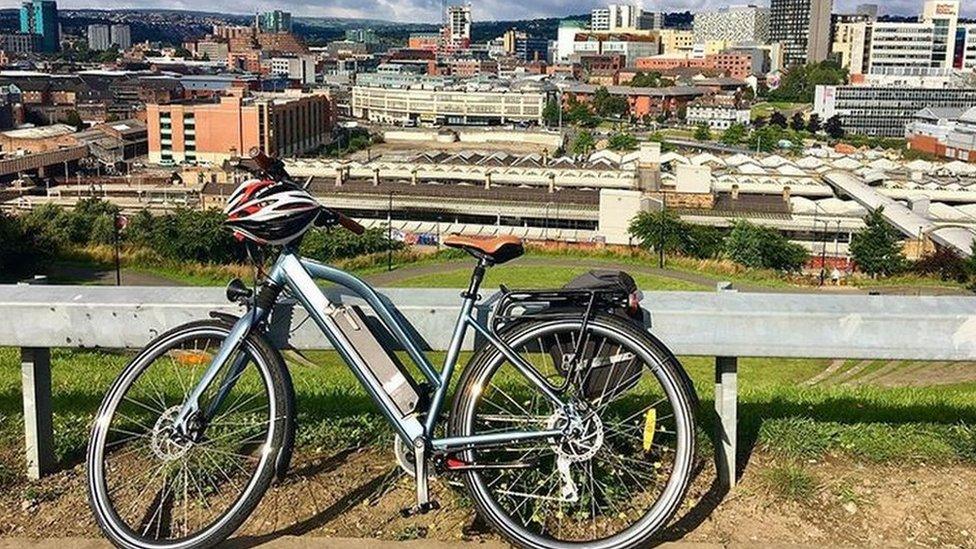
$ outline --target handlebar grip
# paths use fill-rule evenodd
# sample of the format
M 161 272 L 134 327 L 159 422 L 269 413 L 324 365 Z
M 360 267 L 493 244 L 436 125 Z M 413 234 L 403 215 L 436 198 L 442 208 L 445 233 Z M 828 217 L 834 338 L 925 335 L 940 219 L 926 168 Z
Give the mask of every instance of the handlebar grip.
M 249 156 L 261 169 L 266 171 L 270 170 L 273 164 L 272 159 L 256 146 L 249 149 Z
M 365 228 L 360 224 L 354 220 L 340 213 L 336 212 L 338 222 L 341 226 L 355 234 L 360 235 L 365 232 Z

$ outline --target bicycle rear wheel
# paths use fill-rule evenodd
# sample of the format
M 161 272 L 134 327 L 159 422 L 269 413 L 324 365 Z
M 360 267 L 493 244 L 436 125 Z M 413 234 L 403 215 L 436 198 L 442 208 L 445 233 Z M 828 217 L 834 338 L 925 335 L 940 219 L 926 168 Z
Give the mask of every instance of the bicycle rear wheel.
M 118 546 L 145 549 L 207 547 L 224 540 L 247 519 L 272 481 L 278 465 L 287 460 L 293 437 L 293 399 L 290 379 L 279 354 L 256 335 L 249 335 L 234 358 L 228 361 L 217 379 L 233 379 L 234 384 L 223 400 L 215 398 L 220 382 L 209 388 L 199 405 L 208 413 L 194 438 L 174 436 L 172 420 L 230 332 L 230 326 L 218 321 L 202 321 L 179 327 L 155 340 L 126 367 L 105 398 L 94 423 L 87 456 L 89 501 L 103 533 Z M 236 359 L 241 368 L 232 370 Z
M 512 431 L 552 430 L 575 425 L 575 435 L 554 440 L 514 443 L 504 447 L 464 451 L 461 460 L 477 467 L 465 472 L 464 481 L 480 514 L 511 542 L 522 547 L 545 548 L 580 547 L 611 549 L 638 546 L 648 542 L 675 515 L 689 486 L 695 455 L 693 400 L 674 356 L 649 334 L 633 324 L 607 315 L 598 315 L 583 332 L 581 319 L 527 321 L 510 329 L 502 338 L 527 362 L 533 366 L 576 411 L 567 412 L 552 404 L 497 348 L 485 347 L 475 355 L 462 377 L 454 399 L 450 430 L 453 437 Z

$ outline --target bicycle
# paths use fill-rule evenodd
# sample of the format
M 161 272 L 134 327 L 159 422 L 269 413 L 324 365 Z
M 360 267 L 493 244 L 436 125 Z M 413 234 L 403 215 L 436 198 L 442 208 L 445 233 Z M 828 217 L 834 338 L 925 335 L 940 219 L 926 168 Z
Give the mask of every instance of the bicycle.
M 275 478 L 287 473 L 296 429 L 294 391 L 283 357 L 266 336 L 277 304 L 285 295 L 296 299 L 352 371 L 395 432 L 395 461 L 416 480 L 416 504 L 409 513 L 426 513 L 438 508 L 428 489 L 432 475 L 459 476 L 479 515 L 513 545 L 537 548 L 573 547 L 620 548 L 646 544 L 672 519 L 687 492 L 695 456 L 694 391 L 676 357 L 634 317 L 639 311 L 639 295 L 606 288 L 534 291 L 501 289 L 492 322 L 480 321 L 474 311 L 486 270 L 523 255 L 523 243 L 513 236 L 484 240 L 453 236 L 443 242 L 477 258 L 441 369 L 434 367 L 402 316 L 359 277 L 298 255 L 300 239 L 306 229 L 259 233 L 260 225 L 241 223 L 234 228 L 264 243 L 281 236 L 281 252 L 253 290 L 236 279 L 227 286 L 228 299 L 247 306 L 242 316 L 219 315 L 175 328 L 155 339 L 126 366 L 106 395 L 94 421 L 87 456 L 89 502 L 102 532 L 117 546 L 144 549 L 209 547 L 227 538 L 245 522 Z M 358 223 L 308 200 L 302 186 L 290 181 L 280 162 L 255 152 L 255 173 L 266 180 L 239 191 L 252 196 L 273 188 L 285 199 L 276 206 L 290 213 L 307 207 L 316 224 L 364 231 Z M 421 374 L 420 382 L 378 338 L 362 308 L 330 302 L 315 284 L 317 279 L 341 285 L 362 299 Z M 471 329 L 483 339 L 461 374 L 446 419 L 444 409 L 465 337 Z

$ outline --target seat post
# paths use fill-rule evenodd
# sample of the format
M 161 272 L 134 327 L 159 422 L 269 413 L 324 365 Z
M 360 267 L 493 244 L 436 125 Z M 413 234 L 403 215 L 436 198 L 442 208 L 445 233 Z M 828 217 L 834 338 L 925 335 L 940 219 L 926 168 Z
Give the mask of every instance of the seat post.
M 468 288 L 462 295 L 463 298 L 476 300 L 478 297 L 478 292 L 487 269 L 491 264 L 489 260 L 485 257 L 480 257 L 472 273 Z

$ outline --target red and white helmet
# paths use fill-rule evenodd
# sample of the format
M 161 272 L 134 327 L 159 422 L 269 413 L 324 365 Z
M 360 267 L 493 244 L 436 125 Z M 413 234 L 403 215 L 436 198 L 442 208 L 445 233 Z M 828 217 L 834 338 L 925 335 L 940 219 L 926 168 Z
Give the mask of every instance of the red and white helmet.
M 235 234 L 261 244 L 282 245 L 292 241 L 301 236 L 312 226 L 322 209 L 320 204 L 307 191 L 289 183 L 255 179 L 244 182 L 231 194 L 224 210 L 228 217 L 226 224 L 234 230 Z

